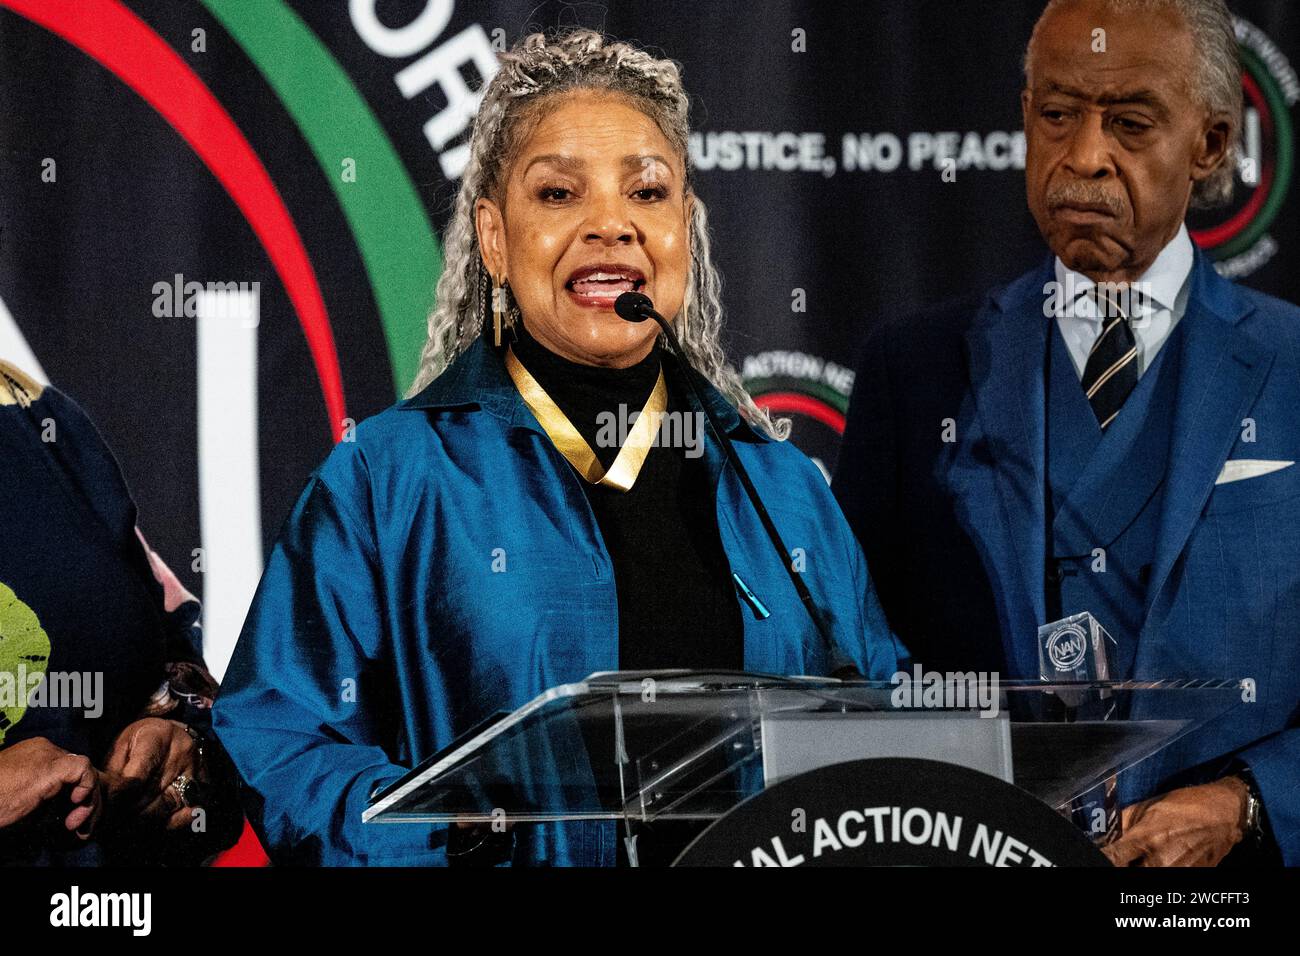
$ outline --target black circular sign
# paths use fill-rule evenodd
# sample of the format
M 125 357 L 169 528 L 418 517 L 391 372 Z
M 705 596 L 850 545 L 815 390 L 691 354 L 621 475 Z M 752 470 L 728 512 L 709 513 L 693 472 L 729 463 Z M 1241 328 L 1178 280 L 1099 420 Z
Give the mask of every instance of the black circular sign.
M 822 768 L 782 781 L 745 801 L 707 828 L 676 860 L 675 866 L 1105 866 L 1109 862 L 1081 830 L 1027 792 L 990 775 L 956 765 L 927 760 L 892 758 L 854 761 Z

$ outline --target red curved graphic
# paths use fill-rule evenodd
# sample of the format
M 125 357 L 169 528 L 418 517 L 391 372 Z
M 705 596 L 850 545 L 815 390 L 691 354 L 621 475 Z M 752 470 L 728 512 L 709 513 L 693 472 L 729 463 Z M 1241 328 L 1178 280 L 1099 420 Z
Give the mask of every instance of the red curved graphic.
M 6 7 L 66 40 L 105 67 L 152 106 L 181 136 L 209 168 L 244 215 L 265 250 L 297 313 L 321 384 L 334 441 L 341 440 L 345 408 L 341 373 L 332 330 L 317 280 L 297 228 L 260 159 L 228 113 L 183 59 L 148 25 L 118 0 L 0 0 L 0 7 Z
M 823 402 L 808 396 L 794 392 L 774 392 L 755 397 L 755 405 L 776 413 L 789 413 L 800 414 L 818 421 L 832 428 L 837 434 L 842 435 L 845 428 L 845 416 Z

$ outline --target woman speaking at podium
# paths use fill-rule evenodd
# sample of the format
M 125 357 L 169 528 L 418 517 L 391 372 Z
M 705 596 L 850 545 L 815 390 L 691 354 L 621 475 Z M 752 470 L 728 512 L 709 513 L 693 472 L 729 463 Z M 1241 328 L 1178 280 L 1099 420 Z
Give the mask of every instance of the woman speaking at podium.
M 879 680 L 897 670 L 896 652 L 861 553 L 818 468 L 784 439 L 788 427 L 755 406 L 720 349 L 719 277 L 710 258 L 704 204 L 693 194 L 687 160 L 688 104 L 675 64 L 587 30 L 551 37 L 531 35 L 503 57 L 474 121 L 470 157 L 445 239 L 445 261 L 417 381 L 408 400 L 362 423 L 310 478 L 271 555 L 216 706 L 216 727 L 247 784 L 249 815 L 274 862 L 303 864 L 431 864 L 447 862 L 446 829 L 361 823 L 370 795 L 495 711 L 516 709 L 546 689 L 598 671 L 681 668 L 825 675 L 848 664 Z M 803 600 L 741 482 L 654 321 L 626 322 L 613 308 L 619 294 L 641 292 L 671 321 L 687 358 L 706 382 L 700 390 L 764 503 L 807 593 Z M 510 858 L 516 864 L 613 865 L 618 841 L 612 823 L 515 827 Z

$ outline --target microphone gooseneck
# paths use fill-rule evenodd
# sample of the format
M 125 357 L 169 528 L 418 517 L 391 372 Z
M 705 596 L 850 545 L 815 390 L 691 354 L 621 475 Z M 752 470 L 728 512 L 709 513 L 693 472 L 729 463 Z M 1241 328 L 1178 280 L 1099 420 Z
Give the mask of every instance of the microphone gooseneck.
M 838 653 L 822 614 L 801 576 L 794 568 L 789 552 L 728 436 L 705 399 L 699 381 L 702 377 L 692 365 L 667 320 L 655 310 L 649 297 L 637 292 L 624 292 L 615 299 L 615 312 L 626 321 L 637 323 L 652 319 L 660 326 L 698 405 L 703 412 L 727 460 L 733 467 L 766 533 L 814 626 L 826 645 L 833 670 L 842 656 Z

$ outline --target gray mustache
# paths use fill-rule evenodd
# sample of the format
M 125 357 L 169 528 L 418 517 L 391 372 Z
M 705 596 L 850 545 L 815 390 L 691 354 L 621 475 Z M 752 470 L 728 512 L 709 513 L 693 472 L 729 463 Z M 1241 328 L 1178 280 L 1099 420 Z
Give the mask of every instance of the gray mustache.
M 1124 213 L 1123 200 L 1102 188 L 1086 183 L 1073 182 L 1058 186 L 1049 191 L 1046 198 L 1049 208 L 1055 208 L 1064 205 L 1094 205 L 1101 206 L 1117 217 Z

